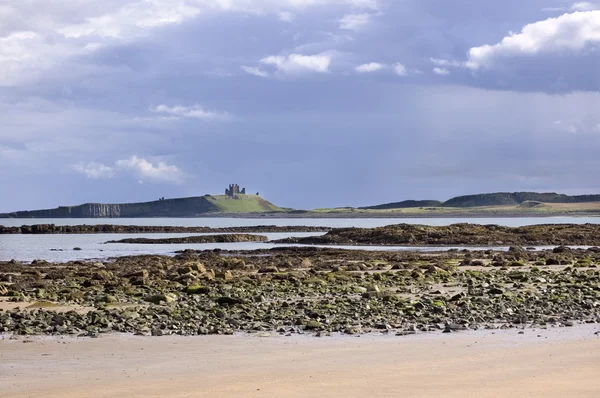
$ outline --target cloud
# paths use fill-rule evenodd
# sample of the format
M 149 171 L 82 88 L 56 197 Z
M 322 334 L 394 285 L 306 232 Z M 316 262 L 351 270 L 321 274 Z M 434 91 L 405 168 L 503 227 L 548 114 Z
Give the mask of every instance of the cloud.
M 331 56 L 322 52 L 321 54 L 313 55 L 292 54 L 285 56 L 271 56 L 261 59 L 261 64 L 274 66 L 278 72 L 286 74 L 297 74 L 309 72 L 326 73 L 330 71 L 329 69 L 331 62 Z
M 84 22 L 65 26 L 57 31 L 69 38 L 78 38 L 88 36 L 106 37 L 124 39 L 134 36 L 145 35 L 148 29 L 178 24 L 203 14 L 230 12 L 258 15 L 279 10 L 278 15 L 281 20 L 289 22 L 294 18 L 290 10 L 302 10 L 310 7 L 327 6 L 344 6 L 356 9 L 378 9 L 377 1 L 345 0 L 270 0 L 265 1 L 245 0 L 160 0 L 136 0 L 138 1 L 109 2 L 110 7 L 97 7 L 106 11 L 86 18 Z
M 119 170 L 123 170 L 131 172 L 135 176 L 141 179 L 145 179 L 157 182 L 162 182 L 179 183 L 183 181 L 184 174 L 179 168 L 173 165 L 169 165 L 161 161 L 157 163 L 153 163 L 143 158 L 140 158 L 135 155 L 128 159 L 119 160 L 115 162 L 115 168 Z
M 356 67 L 355 70 L 360 73 L 369 73 L 378 71 L 385 68 L 386 66 L 382 64 L 374 62 L 370 62 L 372 63 L 363 64 L 359 66 Z
M 251 75 L 264 78 L 269 76 L 269 74 L 258 67 L 254 67 L 242 65 L 241 68 L 242 70 Z
M 116 161 L 113 166 L 108 166 L 104 164 L 95 162 L 82 162 L 72 165 L 72 169 L 76 172 L 84 175 L 89 179 L 110 179 L 116 177 L 119 172 L 125 172 L 130 173 L 134 178 L 145 179 L 155 182 L 164 182 L 179 183 L 183 180 L 184 174 L 179 168 L 173 165 L 169 165 L 161 161 L 154 163 L 134 155 L 129 158 Z
M 594 4 L 590 2 L 577 2 L 572 5 L 570 9 L 572 11 L 587 11 L 596 10 L 600 8 L 597 4 Z
M 86 175 L 87 178 L 92 179 L 108 179 L 113 178 L 116 174 L 113 168 L 100 163 L 92 162 L 86 163 L 78 163 L 72 166 L 73 170 L 79 173 Z
M 220 120 L 228 120 L 232 118 L 232 115 L 226 112 L 209 111 L 200 105 L 197 104 L 189 107 L 177 105 L 172 107 L 162 104 L 155 107 L 152 111 L 159 113 L 164 113 L 176 118 L 191 118 L 209 121 Z
M 293 13 L 289 12 L 281 12 L 278 14 L 279 20 L 290 23 L 294 21 L 295 16 Z
M 435 67 L 434 69 L 433 67 L 433 72 L 438 75 L 445 76 L 450 74 L 450 72 L 449 70 L 445 68 Z
M 291 21 L 299 13 L 314 9 L 323 10 L 338 9 L 342 12 L 367 10 L 371 11 L 378 10 L 379 6 L 377 0 L 200 0 L 92 0 L 67 2 L 59 0 L 44 0 L 44 7 L 39 7 L 39 1 L 25 1 L 3 2 L 0 8 L 0 86 L 17 86 L 34 82 L 43 77 L 50 70 L 72 59 L 143 40 L 154 34 L 156 30 L 182 24 L 198 19 L 200 24 L 209 25 L 216 15 L 239 14 L 251 16 L 274 15 L 285 21 Z
M 396 63 L 394 67 L 394 72 L 399 76 L 400 76 L 404 77 L 408 75 L 408 71 L 406 67 L 401 63 Z
M 533 56 L 548 53 L 562 53 L 581 54 L 590 46 L 600 43 L 600 11 L 588 11 L 566 14 L 558 17 L 537 22 L 524 26 L 520 33 L 512 33 L 504 38 L 497 44 L 480 46 L 471 48 L 468 53 L 467 67 L 474 70 L 482 68 L 493 68 L 503 59 L 518 56 Z
M 434 58 L 430 58 L 430 61 L 435 65 L 439 67 L 462 67 L 464 63 L 457 61 Z
M 362 13 L 360 14 L 347 14 L 342 17 L 339 21 L 339 28 L 343 30 L 349 30 L 356 31 L 361 29 L 367 25 L 370 22 L 371 14 Z

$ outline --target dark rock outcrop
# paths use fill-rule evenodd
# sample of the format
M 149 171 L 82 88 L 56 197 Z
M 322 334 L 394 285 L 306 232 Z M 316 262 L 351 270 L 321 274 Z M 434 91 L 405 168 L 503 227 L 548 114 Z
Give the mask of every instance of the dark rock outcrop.
M 0 235 L 5 234 L 99 234 L 118 233 L 122 234 L 141 233 L 252 233 L 310 232 L 326 232 L 332 229 L 328 227 L 308 226 L 272 226 L 264 225 L 256 226 L 216 228 L 204 227 L 157 226 L 115 225 L 114 224 L 94 225 L 67 225 L 43 224 L 38 224 L 34 225 L 24 225 L 20 227 L 10 227 L 0 226 Z
M 226 243 L 249 242 L 267 242 L 268 240 L 267 236 L 247 234 L 229 234 L 225 235 L 207 235 L 170 238 L 160 238 L 156 239 L 148 238 L 130 238 L 106 242 L 109 243 L 147 244 L 191 244 L 214 243 Z
M 455 224 L 448 226 L 434 226 L 399 224 L 377 228 L 352 228 L 334 229 L 322 236 L 291 238 L 274 241 L 278 243 L 313 244 L 353 245 L 463 245 L 486 246 L 502 246 L 573 245 L 591 245 L 596 246 L 600 244 L 600 224 L 586 224 L 582 225 L 566 224 L 534 225 L 515 228 L 495 225 Z

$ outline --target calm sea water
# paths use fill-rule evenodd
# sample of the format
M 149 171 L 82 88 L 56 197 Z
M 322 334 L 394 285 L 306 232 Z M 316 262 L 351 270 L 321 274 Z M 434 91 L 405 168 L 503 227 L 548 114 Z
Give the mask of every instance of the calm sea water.
M 107 241 L 135 237 L 161 238 L 196 235 L 197 234 L 93 234 L 71 235 L 0 235 L 0 261 L 15 259 L 21 261 L 31 261 L 38 259 L 59 262 L 88 259 L 104 259 L 120 256 L 148 254 L 172 254 L 176 251 L 185 249 L 210 250 L 217 248 L 229 250 L 273 249 L 274 244 L 249 242 L 245 243 L 188 244 L 166 245 L 106 244 Z M 600 224 L 600 218 L 588 217 L 577 218 L 573 217 L 558 217 L 554 218 L 478 218 L 462 219 L 454 218 L 420 219 L 252 219 L 226 218 L 163 219 L 157 218 L 143 219 L 12 219 L 0 220 L 1 225 L 18 226 L 28 224 L 53 223 L 58 225 L 95 224 L 147 225 L 166 226 L 193 226 L 226 227 L 264 225 L 276 225 L 280 226 L 299 225 L 341 227 L 375 227 L 401 223 L 420 224 L 436 226 L 465 222 L 481 224 L 494 224 L 512 226 L 553 223 L 571 223 L 580 224 L 589 223 Z M 440 247 L 362 247 L 358 246 L 346 247 L 339 248 L 374 250 L 404 250 L 437 251 Z M 267 233 L 268 239 L 321 235 L 318 233 Z M 506 250 L 508 247 L 489 247 L 496 250 Z M 72 250 L 76 247 L 83 249 L 79 251 Z M 483 249 L 479 248 L 466 247 L 470 249 Z

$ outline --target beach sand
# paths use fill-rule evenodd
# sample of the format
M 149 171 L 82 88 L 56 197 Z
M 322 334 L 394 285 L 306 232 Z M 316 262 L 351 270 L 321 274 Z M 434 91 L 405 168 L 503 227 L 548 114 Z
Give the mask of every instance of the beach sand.
M 339 397 L 371 396 L 386 397 L 468 397 L 529 396 L 562 397 L 569 396 L 600 397 L 600 336 L 593 334 L 600 329 L 597 324 L 576 327 L 536 330 L 528 329 L 521 335 L 518 330 L 468 332 L 448 334 L 431 334 L 403 337 L 363 336 L 329 337 L 320 338 L 305 336 L 288 337 L 270 336 L 147 337 L 112 335 L 97 338 L 38 337 L 0 340 L 0 395 L 4 397 L 42 396 L 47 397 L 165 397 L 305 397 L 316 396 Z

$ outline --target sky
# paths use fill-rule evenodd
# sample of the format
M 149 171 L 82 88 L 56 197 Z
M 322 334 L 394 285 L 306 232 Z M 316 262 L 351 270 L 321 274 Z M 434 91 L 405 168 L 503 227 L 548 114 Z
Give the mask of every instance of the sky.
M 553 0 L 167 0 L 0 0 L 0 212 L 73 205 L 88 202 L 118 203 L 223 193 L 228 183 L 236 183 L 281 206 L 299 208 L 371 205 L 408 199 L 445 199 L 464 194 L 501 191 L 556 191 L 569 194 L 600 193 L 600 3 Z

